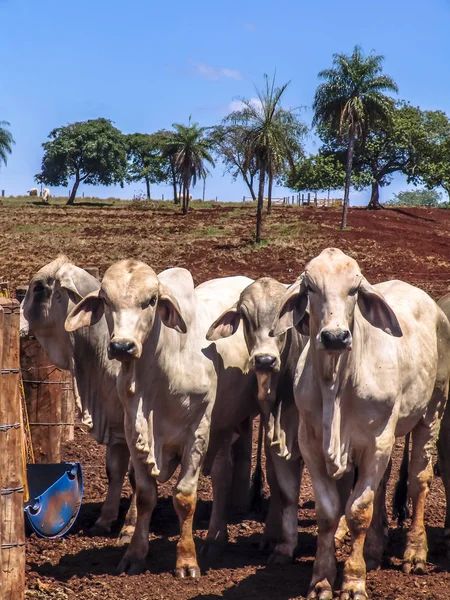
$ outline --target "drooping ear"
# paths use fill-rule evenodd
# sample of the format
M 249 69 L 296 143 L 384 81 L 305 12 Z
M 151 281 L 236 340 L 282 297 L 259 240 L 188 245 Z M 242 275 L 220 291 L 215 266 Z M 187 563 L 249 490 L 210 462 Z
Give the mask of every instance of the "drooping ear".
M 99 296 L 99 289 L 89 294 L 74 307 L 67 317 L 65 323 L 65 330 L 71 332 L 83 327 L 87 327 L 95 325 L 102 317 L 104 313 L 104 302 Z
M 210 327 L 206 335 L 206 339 L 209 341 L 215 341 L 222 338 L 226 338 L 232 336 L 237 330 L 240 324 L 241 316 L 236 304 L 225 311 Z
M 304 316 L 302 317 L 300 321 L 295 324 L 295 329 L 302 335 L 310 337 L 310 319 L 309 310 L 305 310 Z
M 181 310 L 175 297 L 165 290 L 159 295 L 157 310 L 162 321 L 165 326 L 174 329 L 180 333 L 187 334 L 187 326 L 181 314 Z
M 65 289 L 67 292 L 71 301 L 76 305 L 83 297 L 77 288 L 75 284 L 73 279 L 70 274 L 66 273 L 59 278 L 60 286 Z
M 269 336 L 276 337 L 284 333 L 289 329 L 297 325 L 303 319 L 308 303 L 308 299 L 307 290 L 304 281 L 303 273 L 292 286 L 288 288 L 284 296 L 281 301 L 277 316 L 275 317 Z
M 402 332 L 401 327 L 394 312 L 380 292 L 370 285 L 364 277 L 358 289 L 358 298 L 357 300 L 359 309 L 363 317 L 373 326 L 381 329 L 388 334 L 395 337 L 402 337 Z

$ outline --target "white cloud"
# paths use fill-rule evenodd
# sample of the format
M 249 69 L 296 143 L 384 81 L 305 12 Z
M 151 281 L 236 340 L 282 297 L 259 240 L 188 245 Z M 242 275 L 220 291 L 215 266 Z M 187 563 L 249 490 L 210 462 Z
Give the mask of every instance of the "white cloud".
M 219 68 L 208 65 L 204 63 L 197 62 L 190 59 L 188 60 L 192 66 L 195 73 L 196 74 L 201 77 L 210 80 L 218 80 L 226 78 L 237 80 L 242 80 L 243 76 L 241 72 L 237 70 L 226 67 L 221 67 Z
M 246 31 L 252 32 L 256 30 L 256 26 L 254 24 L 250 23 L 245 23 L 243 26 Z

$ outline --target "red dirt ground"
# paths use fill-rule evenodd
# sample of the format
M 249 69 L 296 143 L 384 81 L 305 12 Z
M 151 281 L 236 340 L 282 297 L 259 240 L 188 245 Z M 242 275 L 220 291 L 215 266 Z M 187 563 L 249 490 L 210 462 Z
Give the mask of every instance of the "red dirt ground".
M 98 265 L 102 273 L 114 260 L 134 256 L 147 262 L 158 271 L 173 265 L 189 267 L 197 283 L 216 276 L 244 274 L 254 277 L 270 275 L 287 282 L 297 278 L 307 261 L 327 246 L 339 247 L 356 258 L 368 279 L 373 283 L 396 277 L 420 286 L 436 298 L 447 292 L 450 278 L 450 211 L 431 209 L 391 209 L 373 213 L 358 209 L 350 210 L 348 231 L 338 232 L 339 212 L 332 209 L 277 207 L 265 223 L 264 236 L 270 241 L 255 248 L 251 242 L 254 224 L 254 208 L 238 206 L 196 210 L 186 217 L 167 209 L 147 211 L 105 208 L 73 208 L 0 208 L 2 234 L 0 242 L 0 280 L 10 282 L 11 288 L 27 283 L 36 270 L 63 251 L 81 266 Z M 52 541 L 39 539 L 33 534 L 27 542 L 27 597 L 37 599 L 170 600 L 265 599 L 289 600 L 304 598 L 310 580 L 316 541 L 313 495 L 308 474 L 304 477 L 299 504 L 299 546 L 295 562 L 289 566 L 267 567 L 258 546 L 264 526 L 250 515 L 243 520 L 231 520 L 230 541 L 222 558 L 215 564 L 201 563 L 203 576 L 199 582 L 175 580 L 172 575 L 178 527 L 170 496 L 171 485 L 160 486 L 160 498 L 152 520 L 148 572 L 139 576 L 115 576 L 115 570 L 123 551 L 116 543 L 117 530 L 111 538 L 89 538 L 84 532 L 95 520 L 105 494 L 104 451 L 79 427 L 75 441 L 65 445 L 64 458 L 82 461 L 85 477 L 85 496 L 79 519 L 67 537 Z M 426 514 L 430 546 L 429 562 L 425 576 L 406 576 L 399 570 L 405 531 L 391 524 L 389 543 L 381 570 L 368 574 L 368 590 L 372 600 L 448 600 L 450 596 L 450 562 L 446 556 L 442 530 L 445 511 L 445 501 L 441 480 L 436 478 L 430 491 Z M 195 524 L 196 543 L 199 551 L 206 531 L 211 503 L 209 478 L 201 478 Z M 401 453 L 400 443 L 394 454 L 394 467 L 389 489 L 391 495 Z M 338 555 L 340 570 L 348 549 L 347 545 Z M 125 490 L 122 509 L 126 507 L 129 490 Z

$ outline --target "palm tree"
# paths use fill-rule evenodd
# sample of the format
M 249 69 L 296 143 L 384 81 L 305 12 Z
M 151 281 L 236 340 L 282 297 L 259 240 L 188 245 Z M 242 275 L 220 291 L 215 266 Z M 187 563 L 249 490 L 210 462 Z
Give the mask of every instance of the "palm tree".
M 11 154 L 12 150 L 12 146 L 15 142 L 11 133 L 7 128 L 10 124 L 6 121 L 0 121 L 0 165 L 2 163 L 7 164 L 7 154 Z
M 397 92 L 398 88 L 393 79 L 382 73 L 383 56 L 371 54 L 365 56 L 359 46 L 355 46 L 351 55 L 333 54 L 333 67 L 320 72 L 318 77 L 325 81 L 317 87 L 313 104 L 314 114 L 313 125 L 324 127 L 340 137 L 344 137 L 347 142 L 346 177 L 341 229 L 346 228 L 353 159 L 356 141 L 363 147 L 367 135 L 375 122 L 388 124 L 392 118 L 393 100 L 382 92 Z
M 200 127 L 198 123 L 191 123 L 190 117 L 188 126 L 176 123 L 173 126 L 174 130 L 168 139 L 164 151 L 165 156 L 172 157 L 174 166 L 182 185 L 183 201 L 182 209 L 184 214 L 188 213 L 190 187 L 196 185 L 198 179 L 203 179 L 207 177 L 208 172 L 205 166 L 205 161 L 215 167 L 214 161 L 211 155 L 213 144 L 212 140 L 206 135 L 207 127 Z
M 270 82 L 268 75 L 264 75 L 265 83 L 263 90 L 256 89 L 257 97 L 256 101 L 242 99 L 243 108 L 235 111 L 228 116 L 227 120 L 240 125 L 244 128 L 249 155 L 255 157 L 259 172 L 259 179 L 255 243 L 261 242 L 262 214 L 266 176 L 268 179 L 270 200 L 274 176 L 279 174 L 285 162 L 294 163 L 294 154 L 301 151 L 301 145 L 300 141 L 305 132 L 306 128 L 299 120 L 296 109 L 285 109 L 281 107 L 281 100 L 289 82 L 280 87 L 275 87 L 275 74 Z

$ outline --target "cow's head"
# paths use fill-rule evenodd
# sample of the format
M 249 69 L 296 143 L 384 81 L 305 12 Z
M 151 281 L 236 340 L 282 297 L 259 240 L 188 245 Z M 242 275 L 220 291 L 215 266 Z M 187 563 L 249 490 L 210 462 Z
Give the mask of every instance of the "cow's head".
M 363 276 L 356 261 L 338 249 L 328 248 L 308 263 L 304 272 L 286 293 L 273 324 L 273 335 L 281 335 L 288 329 L 294 326 L 302 319 L 309 301 L 311 342 L 317 349 L 337 354 L 351 350 L 354 318 L 356 305 L 365 319 L 372 325 L 383 330 L 390 335 L 400 337 L 402 333 L 399 323 L 394 313 L 382 295 L 371 286 Z
M 74 331 L 81 327 L 94 325 L 105 314 L 110 334 L 109 357 L 125 362 L 141 357 L 144 344 L 154 326 L 159 326 L 159 320 L 167 327 L 172 328 L 181 333 L 186 333 L 187 328 L 176 299 L 165 288 L 154 271 L 145 263 L 135 260 L 123 260 L 114 264 L 106 271 L 99 290 L 89 295 L 78 304 L 67 317 L 65 326 L 67 331 Z
M 85 271 L 72 264 L 66 256 L 62 255 L 39 270 L 30 282 L 28 290 L 21 306 L 21 318 L 20 327 L 22 337 L 31 332 L 36 338 L 54 363 L 61 368 L 69 370 L 72 353 L 72 348 L 69 335 L 65 329 L 64 324 L 68 313 L 79 301 L 85 295 L 99 287 L 99 282 Z
M 207 334 L 207 339 L 213 341 L 233 335 L 237 330 L 242 320 L 245 339 L 249 354 L 248 368 L 256 373 L 258 384 L 258 400 L 274 400 L 281 363 L 281 357 L 286 341 L 286 333 L 276 337 L 270 337 L 269 333 L 280 302 L 286 291 L 286 287 L 272 278 L 265 277 L 255 281 L 242 291 L 238 303 L 223 313 L 211 326 Z M 307 313 L 298 325 L 307 335 L 307 322 L 308 316 Z

